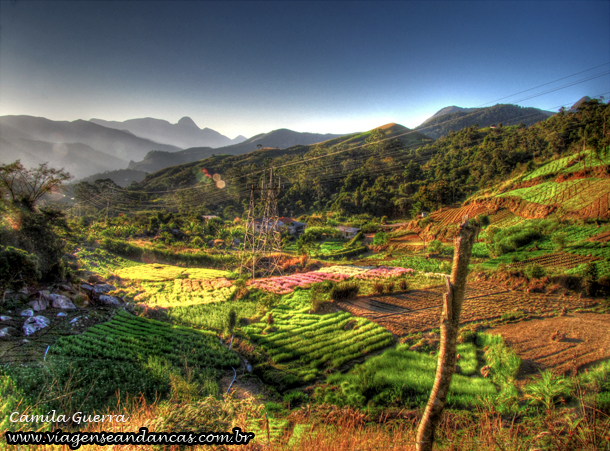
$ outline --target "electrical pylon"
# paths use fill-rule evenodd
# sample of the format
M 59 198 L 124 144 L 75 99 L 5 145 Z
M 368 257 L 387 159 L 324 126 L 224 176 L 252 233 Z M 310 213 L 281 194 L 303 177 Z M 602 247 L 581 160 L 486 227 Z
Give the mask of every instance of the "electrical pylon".
M 279 263 L 282 254 L 281 235 L 278 222 L 279 216 L 277 202 L 280 191 L 280 180 L 274 181 L 273 169 L 270 169 L 268 181 L 265 170 L 258 184 L 252 183 L 250 191 L 250 200 L 240 267 L 240 275 L 249 273 L 253 279 L 257 277 L 265 277 L 282 272 Z M 256 218 L 258 213 L 260 217 Z

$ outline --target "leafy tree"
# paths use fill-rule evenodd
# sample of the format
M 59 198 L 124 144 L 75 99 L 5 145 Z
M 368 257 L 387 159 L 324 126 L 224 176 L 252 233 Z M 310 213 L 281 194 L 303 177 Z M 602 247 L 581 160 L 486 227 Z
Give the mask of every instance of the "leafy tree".
M 7 199 L 14 204 L 20 204 L 30 209 L 33 209 L 37 201 L 46 194 L 60 192 L 64 182 L 71 179 L 71 175 L 63 169 L 57 169 L 48 167 L 48 163 L 40 164 L 38 168 L 32 169 L 26 169 L 18 159 L 13 163 L 0 165 L 0 193 L 4 199 Z

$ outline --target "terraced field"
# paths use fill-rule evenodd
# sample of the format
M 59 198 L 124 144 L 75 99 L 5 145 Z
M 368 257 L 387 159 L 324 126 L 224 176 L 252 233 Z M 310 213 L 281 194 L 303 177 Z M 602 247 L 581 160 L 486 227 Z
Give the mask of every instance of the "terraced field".
M 186 364 L 190 366 L 221 368 L 229 368 L 240 364 L 239 356 L 219 344 L 215 333 L 196 330 L 135 316 L 121 310 L 111 321 L 94 326 L 81 335 L 60 338 L 50 349 L 49 353 L 94 359 L 109 359 L 122 362 L 148 362 L 151 357 L 155 357 L 174 365 L 179 366 Z
M 372 320 L 398 336 L 439 327 L 442 297 L 445 291 L 444 285 L 426 290 L 414 290 L 410 292 L 394 295 L 359 297 L 355 301 L 339 303 L 339 307 L 353 314 Z M 526 311 L 530 313 L 547 313 L 560 310 L 564 307 L 571 309 L 587 306 L 590 301 L 572 296 L 550 295 L 507 290 L 490 283 L 479 282 L 468 285 L 460 322 L 466 323 L 501 317 L 502 315 Z
M 461 223 L 466 215 L 470 218 L 473 218 L 481 214 L 488 213 L 488 208 L 479 204 L 471 204 L 462 207 L 449 209 L 434 213 L 431 216 L 436 224 L 443 226 L 447 226 L 451 224 L 457 224 Z
M 601 260 L 603 259 L 599 257 L 591 257 L 580 255 L 565 253 L 554 253 L 532 258 L 519 262 L 509 264 L 508 267 L 523 268 L 530 264 L 537 264 L 543 267 L 548 268 L 562 267 L 567 269 L 577 267 L 578 265 L 592 261 Z
M 382 327 L 365 318 L 357 318 L 346 312 L 342 312 L 322 315 L 307 313 L 309 306 L 300 302 L 301 293 L 296 293 L 287 304 L 281 305 L 271 311 L 273 325 L 261 321 L 241 329 L 269 355 L 274 364 L 281 364 L 284 372 L 305 383 L 315 380 L 325 369 L 335 368 L 374 351 L 387 347 L 393 343 L 392 334 Z
M 139 295 L 137 299 L 144 301 L 149 306 L 169 307 L 188 306 L 202 304 L 216 303 L 228 300 L 237 289 L 232 286 L 232 282 L 222 277 L 215 279 L 176 279 L 172 281 L 162 282 L 144 282 L 140 285 L 146 293 Z
M 541 167 L 524 177 L 523 180 L 532 180 L 538 177 L 554 174 L 567 174 L 604 165 L 610 164 L 610 155 L 606 152 L 605 156 L 597 156 L 591 151 L 587 151 L 580 156 L 578 155 L 571 155 L 551 162 Z

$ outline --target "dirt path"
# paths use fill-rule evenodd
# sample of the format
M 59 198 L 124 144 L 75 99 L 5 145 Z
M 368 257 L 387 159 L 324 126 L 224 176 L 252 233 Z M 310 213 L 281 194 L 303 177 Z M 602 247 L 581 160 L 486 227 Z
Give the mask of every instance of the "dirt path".
M 574 367 L 578 372 L 592 364 L 610 358 L 610 314 L 582 313 L 543 319 L 537 319 L 501 326 L 487 331 L 502 335 L 506 343 L 512 347 L 523 361 L 519 376 L 525 377 L 531 374 L 536 374 L 540 370 L 550 369 L 557 374 L 570 373 Z M 554 341 L 550 338 L 558 331 L 565 334 L 565 338 L 559 341 Z

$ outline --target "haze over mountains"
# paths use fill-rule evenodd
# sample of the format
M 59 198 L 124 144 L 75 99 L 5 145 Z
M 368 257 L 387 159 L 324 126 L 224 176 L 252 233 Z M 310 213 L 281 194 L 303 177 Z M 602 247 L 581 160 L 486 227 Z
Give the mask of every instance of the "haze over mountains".
M 216 155 L 240 155 L 254 151 L 261 147 L 285 149 L 297 145 L 310 145 L 347 135 L 333 134 L 301 133 L 286 129 L 280 129 L 256 135 L 248 139 L 242 136 L 231 139 L 209 128 L 199 128 L 190 117 L 184 117 L 174 125 L 165 120 L 150 118 L 133 119 L 125 121 L 107 121 L 99 119 L 68 121 L 53 121 L 43 117 L 23 116 L 0 116 L 0 163 L 9 163 L 19 159 L 27 166 L 34 166 L 46 161 L 53 167 L 63 167 L 77 178 L 110 178 L 122 186 L 142 180 L 145 175 L 171 166 L 193 162 Z M 507 104 L 499 104 L 491 107 L 481 108 L 467 108 L 452 106 L 443 108 L 414 129 L 434 139 L 477 123 L 480 128 L 496 124 L 511 125 L 522 123 L 528 126 L 552 116 L 553 112 Z M 573 110 L 588 97 L 584 97 L 574 105 Z
M 90 119 L 91 122 L 110 128 L 121 130 L 127 130 L 136 136 L 160 143 L 175 146 L 183 149 L 193 147 L 209 147 L 214 148 L 227 146 L 245 141 L 246 137 L 240 135 L 233 139 L 227 137 L 214 130 L 207 128 L 200 129 L 190 117 L 183 117 L 176 124 L 172 124 L 168 121 L 160 119 L 150 118 L 131 119 L 122 122 L 114 121 L 108 121 L 100 119 Z
M 176 152 L 161 152 L 157 151 L 149 152 L 143 160 L 138 162 L 130 162 L 128 169 L 149 172 L 154 172 L 170 166 L 193 162 L 219 154 L 240 155 L 256 150 L 260 147 L 267 148 L 286 148 L 298 145 L 308 145 L 317 143 L 342 136 L 338 134 L 301 133 L 286 129 L 279 129 L 270 132 L 256 135 L 241 143 L 216 149 L 208 147 L 195 147 Z

